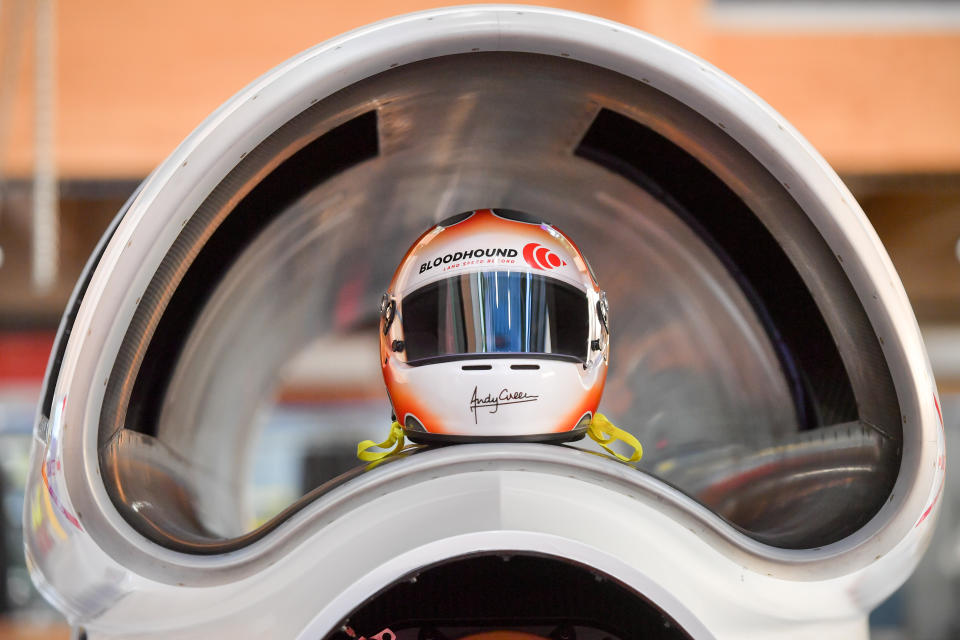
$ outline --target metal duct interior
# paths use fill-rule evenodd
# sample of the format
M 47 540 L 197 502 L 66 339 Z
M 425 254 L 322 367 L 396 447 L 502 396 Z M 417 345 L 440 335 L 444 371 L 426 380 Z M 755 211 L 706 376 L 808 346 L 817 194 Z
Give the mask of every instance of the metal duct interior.
M 613 335 L 611 369 L 601 410 L 641 439 L 647 452 L 636 472 L 653 474 L 703 503 L 756 540 L 782 548 L 812 548 L 844 538 L 867 522 L 887 499 L 899 469 L 902 435 L 896 395 L 873 329 L 835 256 L 783 185 L 719 127 L 655 88 L 612 72 L 565 58 L 513 53 L 481 53 L 432 59 L 391 70 L 348 87 L 301 113 L 247 154 L 187 223 L 140 303 L 112 372 L 101 417 L 99 443 L 103 476 L 116 506 L 138 530 L 163 545 L 190 552 L 217 553 L 257 540 L 316 495 L 314 491 L 256 530 L 244 526 L 244 479 L 259 414 L 288 364 L 307 348 L 328 354 L 329 377 L 374 352 L 377 303 L 404 251 L 424 229 L 446 216 L 475 208 L 500 207 L 532 212 L 552 222 L 578 242 L 610 299 Z M 336 417 L 318 425 L 333 448 L 352 450 L 357 440 L 384 432 L 390 408 L 382 395 L 382 423 L 357 430 Z M 329 488 L 363 470 L 334 479 L 334 470 L 313 470 Z M 376 367 L 367 387 L 380 386 Z

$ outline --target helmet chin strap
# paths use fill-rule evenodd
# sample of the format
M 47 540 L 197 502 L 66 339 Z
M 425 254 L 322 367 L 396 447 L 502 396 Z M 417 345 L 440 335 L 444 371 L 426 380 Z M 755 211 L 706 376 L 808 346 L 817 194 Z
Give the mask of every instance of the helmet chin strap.
M 603 414 L 598 413 L 593 416 L 586 434 L 612 456 L 624 462 L 635 462 L 641 460 L 643 453 L 642 446 L 636 437 L 612 424 Z M 404 450 L 405 442 L 403 429 L 398 421 L 391 422 L 389 437 L 381 443 L 376 443 L 371 440 L 364 440 L 357 445 L 357 458 L 362 461 L 377 463 Z M 619 454 L 609 446 L 618 439 L 633 448 L 633 452 L 629 457 Z M 383 451 L 369 451 L 375 447 Z
M 389 456 L 397 454 L 404 449 L 405 444 L 403 428 L 398 421 L 393 421 L 390 427 L 389 437 L 384 441 L 380 443 L 376 443 L 371 440 L 364 440 L 357 445 L 357 458 L 366 462 L 377 462 Z M 382 451 L 368 451 L 374 447 L 388 450 Z
M 635 462 L 641 460 L 643 453 L 643 448 L 637 438 L 630 433 L 615 426 L 602 413 L 598 413 L 593 416 L 586 434 L 611 455 L 624 462 Z M 633 448 L 633 454 L 628 457 L 618 453 L 608 446 L 618 439 Z

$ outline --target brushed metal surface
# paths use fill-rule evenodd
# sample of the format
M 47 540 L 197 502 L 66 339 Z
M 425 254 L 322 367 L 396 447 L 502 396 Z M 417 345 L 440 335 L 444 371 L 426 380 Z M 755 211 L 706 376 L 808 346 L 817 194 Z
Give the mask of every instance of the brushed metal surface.
M 155 465 L 168 470 L 176 484 L 184 486 L 189 517 L 152 510 L 149 523 L 136 527 L 160 543 L 187 550 L 227 548 L 262 535 L 245 529 L 244 484 L 250 447 L 258 432 L 257 414 L 271 398 L 284 365 L 315 340 L 372 333 L 377 302 L 406 248 L 429 225 L 453 213 L 480 207 L 506 207 L 543 215 L 575 240 L 591 262 L 610 301 L 613 336 L 611 369 L 601 408 L 615 423 L 636 433 L 648 450 L 638 472 L 653 474 L 683 490 L 757 540 L 777 546 L 805 548 L 832 542 L 862 525 L 882 505 L 896 477 L 900 448 L 897 430 L 882 425 L 899 425 L 896 407 L 871 405 L 871 421 L 799 434 L 792 397 L 768 333 L 735 278 L 699 236 L 655 195 L 572 152 L 601 107 L 618 109 L 664 134 L 709 166 L 725 162 L 723 175 L 737 175 L 736 189 L 786 248 L 817 302 L 846 301 L 823 312 L 837 342 L 858 398 L 873 398 L 885 372 L 862 365 L 870 329 L 848 283 L 799 207 L 754 159 L 699 116 L 662 93 L 618 74 L 556 57 L 502 53 L 440 58 L 402 67 L 358 83 L 305 111 L 250 153 L 191 219 L 141 304 L 115 366 L 101 418 L 101 460 L 114 499 L 130 519 L 144 518 L 124 496 L 148 496 L 157 489 L 146 470 Z M 155 436 L 162 444 L 154 457 L 137 456 L 144 438 L 116 438 L 135 426 L 125 421 L 126 405 L 149 341 L 172 296 L 194 257 L 239 199 L 283 159 L 326 130 L 372 108 L 377 111 L 380 155 L 324 182 L 277 216 L 239 256 L 213 291 L 188 335 L 164 397 Z M 329 423 L 338 446 L 349 446 L 361 437 Z M 187 537 L 182 535 L 183 521 L 197 524 Z M 163 462 L 166 454 L 184 463 Z

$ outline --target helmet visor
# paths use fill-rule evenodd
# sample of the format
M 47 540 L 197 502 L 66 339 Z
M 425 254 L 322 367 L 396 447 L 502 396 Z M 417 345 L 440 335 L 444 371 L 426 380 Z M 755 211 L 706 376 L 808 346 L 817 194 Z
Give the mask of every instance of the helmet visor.
M 588 305 L 585 293 L 575 287 L 555 279 L 524 272 L 497 271 L 464 274 L 428 284 L 407 295 L 403 300 L 401 317 L 408 363 L 435 357 L 468 354 L 514 353 L 521 354 L 550 354 L 585 361 L 587 356 L 588 326 Z

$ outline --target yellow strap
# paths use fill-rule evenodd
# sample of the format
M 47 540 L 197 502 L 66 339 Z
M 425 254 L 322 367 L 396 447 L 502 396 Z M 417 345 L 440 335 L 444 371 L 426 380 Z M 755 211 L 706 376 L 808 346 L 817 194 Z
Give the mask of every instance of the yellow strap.
M 400 452 L 404 447 L 404 435 L 402 427 L 398 422 L 394 421 L 391 425 L 388 439 L 380 443 L 376 443 L 371 440 L 366 440 L 359 443 L 357 447 L 357 457 L 363 461 L 377 461 Z M 379 451 L 368 451 L 369 448 L 376 447 L 382 449 L 388 449 L 395 444 L 393 450 Z
M 593 418 L 588 429 L 588 435 L 609 453 L 618 459 L 625 462 L 635 462 L 641 459 L 643 452 L 642 445 L 633 435 L 613 425 L 603 414 L 597 413 Z M 371 440 L 366 440 L 359 443 L 357 447 L 357 456 L 361 461 L 374 462 L 399 453 L 405 446 L 403 429 L 399 423 L 395 421 L 391 424 L 389 437 L 384 442 L 376 443 Z M 633 454 L 629 457 L 619 454 L 608 445 L 618 440 L 623 441 L 634 449 Z M 367 451 L 374 447 L 385 450 L 382 451 Z
M 597 413 L 593 418 L 588 429 L 588 435 L 608 452 L 620 460 L 626 462 L 635 462 L 640 460 L 643 454 L 642 444 L 633 435 L 613 425 L 603 414 Z M 629 458 L 614 451 L 608 445 L 617 440 L 623 441 L 635 450 Z

